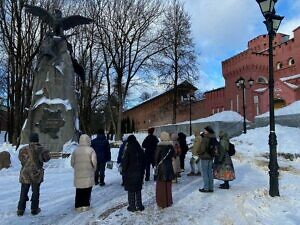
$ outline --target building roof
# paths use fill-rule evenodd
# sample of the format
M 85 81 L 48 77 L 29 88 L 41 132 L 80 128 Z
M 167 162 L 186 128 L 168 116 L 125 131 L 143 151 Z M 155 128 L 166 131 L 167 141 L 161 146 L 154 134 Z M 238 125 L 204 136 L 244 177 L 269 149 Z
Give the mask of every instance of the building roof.
M 214 89 L 204 92 L 204 95 L 210 93 L 219 91 L 223 89 L 225 89 L 225 87 L 219 87 L 221 88 Z
M 169 93 L 173 91 L 174 88 L 172 88 L 160 94 L 154 96 L 146 100 L 135 106 L 124 111 L 124 112 L 129 111 L 138 107 L 149 102 Z M 195 91 L 199 89 L 197 88 L 189 82 L 186 80 L 177 85 L 177 89 L 181 90 L 185 89 L 186 90 L 190 90 Z
M 295 74 L 297 75 L 292 75 L 284 77 L 281 77 L 280 80 L 284 82 L 285 81 L 296 79 L 300 78 L 300 74 Z

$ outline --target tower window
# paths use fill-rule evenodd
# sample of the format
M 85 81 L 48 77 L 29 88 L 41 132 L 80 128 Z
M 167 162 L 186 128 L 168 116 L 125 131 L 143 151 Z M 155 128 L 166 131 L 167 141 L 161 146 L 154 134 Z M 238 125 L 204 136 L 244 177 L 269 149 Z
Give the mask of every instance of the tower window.
M 293 58 L 289 58 L 288 63 L 289 67 L 290 66 L 295 64 L 295 62 Z
M 281 70 L 283 66 L 281 62 L 278 62 L 276 65 L 276 67 L 279 71 L 280 68 Z

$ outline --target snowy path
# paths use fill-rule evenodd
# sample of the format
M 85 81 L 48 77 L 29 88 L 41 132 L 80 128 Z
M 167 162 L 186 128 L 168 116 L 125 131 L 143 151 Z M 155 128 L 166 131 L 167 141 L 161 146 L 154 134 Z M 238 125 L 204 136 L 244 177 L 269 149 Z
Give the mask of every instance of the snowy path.
M 69 159 L 63 160 L 52 160 L 46 165 L 45 181 L 41 187 L 41 203 L 42 213 L 36 216 L 30 215 L 30 205 L 27 203 L 27 211 L 23 217 L 17 217 L 15 212 L 19 193 L 18 170 L 1 174 L 0 201 L 0 224 L 7 224 L 11 225 L 16 224 L 84 224 L 162 224 L 183 224 L 192 222 L 196 224 L 207 224 L 213 222 L 217 224 L 233 224 L 233 220 L 230 215 L 232 208 L 228 210 L 223 208 L 228 204 L 234 204 L 241 220 L 238 224 L 248 224 L 247 219 L 242 216 L 246 214 L 242 206 L 245 200 L 243 197 L 248 191 L 252 192 L 258 187 L 266 185 L 266 176 L 262 176 L 263 172 L 259 171 L 246 163 L 235 162 L 238 179 L 232 182 L 232 190 L 222 190 L 215 188 L 215 193 L 201 193 L 197 190 L 202 186 L 202 177 L 187 177 L 185 172 L 179 183 L 173 185 L 173 198 L 174 204 L 172 207 L 162 210 L 158 209 L 155 203 L 155 183 L 152 181 L 145 183 L 143 190 L 143 201 L 146 208 L 144 212 L 132 213 L 127 212 L 125 204 L 127 203 L 127 193 L 120 184 L 121 180 L 116 168 L 112 170 L 107 170 L 105 187 L 94 187 L 92 194 L 92 210 L 82 213 L 76 213 L 73 208 L 75 191 L 73 187 L 73 170 L 69 166 Z M 118 206 L 122 207 L 105 216 L 105 218 L 99 216 L 108 210 Z M 255 185 L 249 186 L 249 180 L 255 180 Z M 221 211 L 223 212 L 217 216 L 211 216 Z M 215 180 L 216 188 L 220 182 Z

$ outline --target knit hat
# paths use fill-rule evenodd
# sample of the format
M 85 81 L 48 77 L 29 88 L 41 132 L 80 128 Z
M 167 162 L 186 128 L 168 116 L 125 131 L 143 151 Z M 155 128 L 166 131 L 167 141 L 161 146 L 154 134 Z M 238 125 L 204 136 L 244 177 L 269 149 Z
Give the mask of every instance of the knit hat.
M 39 137 L 37 133 L 31 133 L 29 139 L 30 142 L 37 142 L 35 143 L 39 142 Z
M 168 133 L 164 131 L 160 133 L 160 137 L 161 141 L 170 141 L 170 137 L 169 133 Z
M 204 128 L 208 133 L 213 134 L 214 134 L 214 130 L 211 128 L 213 127 L 207 126 Z

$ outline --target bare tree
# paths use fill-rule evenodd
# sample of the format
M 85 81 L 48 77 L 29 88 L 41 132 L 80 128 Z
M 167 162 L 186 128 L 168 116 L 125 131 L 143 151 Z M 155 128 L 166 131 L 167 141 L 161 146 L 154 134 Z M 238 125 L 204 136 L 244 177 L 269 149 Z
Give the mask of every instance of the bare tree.
M 172 123 L 176 123 L 177 107 L 178 96 L 177 91 L 177 87 L 180 81 L 187 80 L 193 84 L 193 81 L 198 79 L 196 72 L 197 71 L 196 62 L 196 55 L 194 49 L 194 45 L 192 41 L 191 32 L 191 24 L 190 17 L 184 9 L 184 5 L 178 1 L 180 0 L 172 0 L 171 4 L 166 8 L 164 15 L 163 25 L 164 35 L 164 44 L 168 47 L 162 52 L 157 60 L 157 68 L 159 72 L 159 77 L 162 83 L 167 85 L 169 87 L 173 87 L 174 92 L 173 97 L 173 108 Z
M 102 54 L 99 45 L 96 41 L 96 27 L 94 22 L 86 26 L 81 26 L 74 31 L 74 35 L 71 34 L 69 41 L 72 45 L 73 53 L 72 57 L 78 59 L 78 62 L 84 70 L 84 81 L 82 78 L 76 77 L 76 87 L 79 92 L 79 109 L 80 127 L 83 132 L 90 134 L 92 133 L 91 127 L 92 120 L 92 116 L 103 104 L 105 92 L 104 90 L 105 80 L 103 71 L 105 68 Z M 87 1 L 82 3 L 72 4 L 74 12 L 94 20 L 97 18 L 98 13 L 93 6 L 92 2 Z
M 132 83 L 134 77 L 143 72 L 149 69 L 148 64 L 153 57 L 162 50 L 161 40 L 162 34 L 158 26 L 162 11 L 162 7 L 159 0 L 97 0 L 96 8 L 100 12 L 97 21 L 98 34 L 99 43 L 101 46 L 106 67 L 106 76 L 108 88 L 108 98 L 110 97 L 113 90 L 116 90 L 117 96 L 117 106 L 118 116 L 116 124 L 114 125 L 116 133 L 116 138 L 119 139 L 121 134 L 121 124 L 123 107 L 129 88 Z
M 151 99 L 151 94 L 147 92 L 143 92 L 140 97 L 141 100 L 144 101 L 149 99 L 150 97 Z
M 6 80 L 7 94 L 8 120 L 9 141 L 16 144 L 21 130 L 22 125 L 27 115 L 26 114 L 25 108 L 30 106 L 32 88 L 33 72 L 33 68 L 35 61 L 35 56 L 37 55 L 39 47 L 44 36 L 45 27 L 36 20 L 35 21 L 31 15 L 25 15 L 24 8 L 25 4 L 39 5 L 44 7 L 49 8 L 52 1 L 40 0 L 5 0 L 0 6 L 0 26 L 2 46 L 5 53 L 4 66 Z

